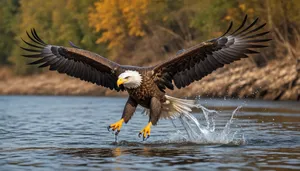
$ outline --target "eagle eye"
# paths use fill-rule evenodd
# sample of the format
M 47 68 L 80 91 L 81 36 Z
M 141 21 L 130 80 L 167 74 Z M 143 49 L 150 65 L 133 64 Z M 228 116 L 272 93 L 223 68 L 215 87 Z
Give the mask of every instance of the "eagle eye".
M 129 77 L 130 76 L 126 76 L 125 79 L 128 79 Z

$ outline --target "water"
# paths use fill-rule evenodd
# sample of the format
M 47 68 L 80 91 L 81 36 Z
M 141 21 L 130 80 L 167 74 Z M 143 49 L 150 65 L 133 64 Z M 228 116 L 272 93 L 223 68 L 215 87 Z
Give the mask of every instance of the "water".
M 180 121 L 181 125 L 177 126 L 173 122 L 177 120 L 171 120 L 174 126 L 178 131 L 178 135 L 175 137 L 182 137 L 183 142 L 191 142 L 199 144 L 222 144 L 241 145 L 245 145 L 245 139 L 242 128 L 238 129 L 232 129 L 232 126 L 238 127 L 239 123 L 234 123 L 237 113 L 241 108 L 242 106 L 237 107 L 232 113 L 230 118 L 224 126 L 219 126 L 219 129 L 216 129 L 216 123 L 220 124 L 221 120 L 216 120 L 220 113 L 215 110 L 210 110 L 206 108 L 201 104 L 197 104 L 195 108 L 201 109 L 204 119 L 196 118 L 194 113 L 190 113 L 180 116 L 178 120 Z M 183 129 L 185 131 L 179 131 Z M 201 120 L 203 120 L 202 122 L 201 124 Z
M 191 170 L 300 170 L 300 102 L 274 102 L 243 100 L 205 99 L 200 100 L 201 104 L 209 109 L 218 111 L 218 115 L 210 111 L 206 116 L 199 110 L 193 115 L 201 126 L 197 126 L 195 122 L 186 118 L 178 119 L 172 122 L 168 120 L 161 120 L 157 127 L 152 127 L 151 138 L 144 142 L 138 138 L 139 131 L 147 124 L 148 118 L 140 114 L 143 110 L 139 108 L 129 124 L 124 124 L 116 142 L 113 134 L 107 131 L 107 126 L 120 119 L 126 98 L 83 97 L 9 96 L 0 96 L 0 170 L 101 170 Z M 185 124 L 189 123 L 191 127 L 188 134 L 181 123 Z M 233 116 L 232 112 L 239 106 L 243 106 Z

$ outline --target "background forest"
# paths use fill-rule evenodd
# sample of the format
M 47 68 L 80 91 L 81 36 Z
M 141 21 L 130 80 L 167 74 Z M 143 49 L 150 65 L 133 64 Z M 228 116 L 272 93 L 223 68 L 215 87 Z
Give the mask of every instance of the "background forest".
M 293 88 L 299 81 L 299 50 L 300 1 L 294 0 L 213 0 L 126 0 L 89 0 L 85 1 L 73 0 L 54 0 L 50 1 L 34 0 L 0 0 L 0 38 L 0 62 L 1 68 L 15 75 L 29 75 L 47 71 L 47 69 L 42 70 L 25 64 L 30 62 L 21 56 L 22 50 L 18 47 L 22 44 L 21 37 L 27 40 L 26 31 L 35 28 L 40 36 L 46 43 L 67 46 L 69 41 L 84 49 L 92 51 L 122 64 L 145 65 L 154 64 L 171 56 L 181 49 L 187 48 L 205 40 L 220 36 L 227 28 L 231 20 L 236 28 L 247 13 L 249 18 L 248 23 L 259 17 L 260 23 L 268 22 L 265 29 L 271 31 L 270 36 L 273 40 L 268 48 L 260 54 L 244 60 L 245 68 L 262 68 L 278 65 L 282 67 L 290 66 L 284 75 L 293 75 L 282 85 L 278 89 L 294 89 L 291 93 L 298 95 L 291 99 L 299 99 L 299 87 Z M 233 96 L 240 96 L 240 92 L 230 93 L 230 86 L 224 93 Z M 259 93 L 258 97 L 264 97 L 267 93 L 262 91 L 260 86 Z M 285 92 L 279 91 L 271 99 L 276 99 L 278 95 L 282 96 Z M 225 67 L 226 72 L 240 64 L 236 62 L 232 67 Z M 213 96 L 220 96 L 224 94 L 209 94 Z M 289 70 L 295 70 L 290 74 Z M 242 85 L 236 85 L 239 89 Z

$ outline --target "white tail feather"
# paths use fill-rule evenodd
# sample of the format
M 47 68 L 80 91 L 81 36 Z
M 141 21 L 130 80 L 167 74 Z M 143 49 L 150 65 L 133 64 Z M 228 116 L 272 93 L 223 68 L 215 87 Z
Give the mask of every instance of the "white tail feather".
M 196 103 L 195 100 L 193 100 L 181 99 L 165 95 L 166 99 L 167 99 L 165 103 L 163 103 L 162 108 L 161 114 L 160 115 L 160 119 L 174 119 L 182 115 L 187 115 L 189 116 L 192 109 L 190 109 L 196 107 Z M 150 114 L 150 110 L 146 108 L 144 112 L 148 115 Z

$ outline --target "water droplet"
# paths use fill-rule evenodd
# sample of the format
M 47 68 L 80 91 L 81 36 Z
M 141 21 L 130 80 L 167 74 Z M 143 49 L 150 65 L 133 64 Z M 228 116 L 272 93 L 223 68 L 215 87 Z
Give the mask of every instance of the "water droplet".
M 199 122 L 200 120 L 190 113 L 186 113 L 181 115 L 179 119 L 181 123 L 184 128 L 186 137 L 188 141 L 199 143 L 210 143 L 226 144 L 231 143 L 236 144 L 245 144 L 245 139 L 244 134 L 241 133 L 241 128 L 233 123 L 237 120 L 234 118 L 237 114 L 239 110 L 243 106 L 239 106 L 232 112 L 231 117 L 227 122 L 223 129 L 219 130 L 220 129 L 216 130 L 216 119 L 219 114 L 219 112 L 215 110 L 211 110 L 206 108 L 197 102 L 194 107 L 202 110 L 205 120 L 204 118 L 205 123 L 203 125 Z M 235 127 L 233 128 L 230 127 Z

